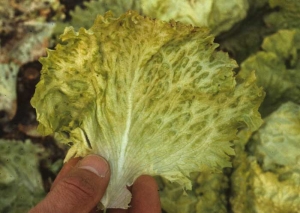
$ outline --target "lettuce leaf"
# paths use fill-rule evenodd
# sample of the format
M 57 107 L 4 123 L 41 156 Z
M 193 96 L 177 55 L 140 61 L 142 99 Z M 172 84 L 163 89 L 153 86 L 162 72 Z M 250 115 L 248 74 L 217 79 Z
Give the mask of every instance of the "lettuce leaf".
M 77 31 L 80 27 L 90 28 L 92 26 L 93 22 L 93 21 L 97 16 L 99 14 L 103 15 L 104 13 L 108 11 L 112 11 L 114 15 L 119 16 L 124 13 L 128 10 L 135 10 L 141 12 L 141 9 L 140 0 L 125 0 L 127 1 L 121 0 L 94 0 L 90 1 L 86 1 L 82 3 L 86 6 L 83 8 L 77 6 L 74 11 L 71 11 L 70 14 L 72 18 L 71 22 L 70 20 L 70 25 L 74 27 Z
M 43 199 L 46 194 L 44 189 L 41 175 L 39 171 L 39 157 L 43 156 L 45 151 L 42 147 L 32 144 L 31 140 L 21 141 L 0 139 L 0 212 L 11 213 L 27 212 L 41 200 Z
M 143 7 L 143 13 L 149 16 L 168 21 L 173 19 L 181 22 L 198 26 L 206 26 L 211 28 L 213 34 L 216 35 L 228 30 L 236 23 L 246 17 L 249 5 L 247 0 L 236 0 L 228 1 L 224 2 L 223 0 L 208 0 L 204 1 L 194 0 L 195 1 L 185 0 L 178 1 L 176 0 L 143 0 L 142 9 Z
M 253 140 L 257 141 L 256 148 L 256 157 L 262 164 L 262 168 L 266 171 L 272 171 L 276 172 L 280 171 L 280 167 L 285 167 L 297 171 L 299 167 L 300 161 L 300 117 L 300 105 L 290 102 L 281 105 L 279 109 L 266 119 L 265 118 L 265 123 L 260 129 L 253 137 Z
M 259 51 L 264 38 L 282 29 L 300 29 L 300 0 L 288 0 L 290 1 L 282 0 L 249 0 L 249 10 L 246 18 L 230 29 L 229 32 L 221 34 L 217 40 L 220 44 L 222 50 L 228 51 L 233 58 L 238 61 L 239 64 L 248 57 L 258 51 Z M 284 47 L 283 43 L 280 47 Z
M 88 30 L 82 28 L 76 33 L 72 27 L 67 28 L 61 37 L 62 43 L 57 45 L 55 50 L 49 50 L 47 57 L 39 59 L 43 65 L 41 78 L 31 103 L 36 109 L 39 122 L 38 130 L 45 135 L 55 133 L 56 138 L 65 143 L 72 144 L 65 161 L 74 156 L 83 156 L 93 153 L 101 155 L 108 160 L 111 168 L 111 179 L 106 193 L 101 202 L 104 208 L 127 208 L 131 198 L 131 194 L 126 187 L 132 185 L 135 179 L 142 174 L 160 175 L 169 180 L 177 182 L 188 189 L 192 188 L 189 178 L 190 172 L 207 169 L 216 170 L 230 166 L 229 156 L 234 154 L 230 141 L 236 138 L 237 128 L 247 126 L 251 129 L 256 129 L 262 123 L 257 109 L 265 95 L 262 89 L 256 86 L 254 72 L 245 79 L 232 73 L 237 64 L 224 53 L 214 51 L 217 46 L 206 28 L 199 28 L 174 22 L 164 22 L 139 15 L 135 12 L 130 11 L 115 19 L 111 13 L 107 13 L 103 16 L 98 16 L 93 26 Z
M 277 29 L 285 29 L 300 28 L 300 1 L 298 0 L 284 0 L 286 1 L 278 0 L 269 0 L 269 4 L 272 9 L 273 7 L 275 11 L 269 15 L 265 17 L 265 21 L 268 27 L 271 27 Z
M 17 96 L 16 92 L 17 76 L 19 69 L 19 65 L 16 64 L 12 62 L 7 64 L 1 64 L 0 62 L 0 112 L 2 112 L 1 116 L 0 117 L 0 123 L 5 123 L 12 119 L 15 115 L 17 108 L 17 99 L 16 101 Z
M 226 193 L 229 188 L 229 181 L 227 176 L 223 172 L 213 173 L 209 171 L 204 171 L 202 172 L 195 172 L 191 174 L 191 177 L 193 189 L 192 191 L 184 191 L 182 187 L 179 184 L 173 183 L 162 178 L 156 178 L 160 188 L 160 198 L 162 209 L 169 213 L 197 213 L 195 212 L 204 213 L 227 213 L 228 200 L 226 196 Z
M 246 17 L 249 6 L 249 0 L 233 0 L 225 2 L 222 0 L 192 0 L 194 1 L 186 0 L 125 0 L 94 0 L 83 2 L 84 8 L 76 7 L 75 10 L 70 13 L 72 19 L 69 24 L 59 23 L 56 31 L 59 31 L 63 27 L 69 25 L 73 26 L 76 30 L 80 27 L 90 28 L 92 24 L 92 20 L 99 14 L 103 15 L 107 11 L 111 11 L 118 16 L 129 10 L 137 10 L 140 14 L 166 21 L 174 20 L 197 26 L 206 26 L 211 28 L 213 34 L 216 35 L 228 30 L 234 25 Z M 254 3 L 258 5 L 262 3 Z
M 265 16 L 270 13 L 270 9 L 266 5 L 268 2 L 268 0 L 260 1 L 262 0 L 249 0 L 249 9 L 246 18 L 233 26 L 230 30 L 225 33 L 222 33 L 216 37 L 216 41 L 220 44 L 220 49 L 224 51 L 229 53 L 231 57 L 235 59 L 239 64 L 251 55 L 255 53 L 260 50 L 263 38 L 275 32 L 274 28 L 267 27 L 264 21 Z
M 299 53 L 300 47 L 300 29 L 292 29 L 290 30 L 281 30 L 274 34 L 265 38 L 262 45 L 263 52 L 262 50 L 251 56 L 242 63 L 241 68 L 240 75 L 245 77 L 254 70 L 256 71 L 259 85 L 264 87 L 266 94 L 266 98 L 263 103 L 260 110 L 263 116 L 267 115 L 278 108 L 283 102 L 292 101 L 296 103 L 300 103 L 300 90 L 299 86 L 300 78 L 300 57 Z
M 248 142 L 247 147 L 247 153 L 243 151 L 239 150 L 234 165 L 235 169 L 231 178 L 232 187 L 231 200 L 232 208 L 234 213 L 244 212 L 246 213 L 263 212 L 286 213 L 298 213 L 300 206 L 300 199 L 299 195 L 300 189 L 300 170 L 299 172 L 300 158 L 300 105 L 291 102 L 287 102 L 279 107 L 276 111 L 266 118 L 264 123 L 260 129 L 256 132 Z

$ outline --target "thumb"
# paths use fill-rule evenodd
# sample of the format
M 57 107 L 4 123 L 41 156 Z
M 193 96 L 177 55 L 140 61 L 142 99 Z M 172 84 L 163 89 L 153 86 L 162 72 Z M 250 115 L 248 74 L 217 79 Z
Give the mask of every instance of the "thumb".
M 97 155 L 89 155 L 77 163 L 78 164 L 56 184 L 54 186 L 45 199 L 34 208 L 30 213 L 45 212 L 70 213 L 75 213 L 79 212 L 82 213 L 89 212 L 96 206 L 103 196 L 107 187 L 109 180 L 110 176 L 110 172 L 109 167 L 107 161 L 103 158 Z

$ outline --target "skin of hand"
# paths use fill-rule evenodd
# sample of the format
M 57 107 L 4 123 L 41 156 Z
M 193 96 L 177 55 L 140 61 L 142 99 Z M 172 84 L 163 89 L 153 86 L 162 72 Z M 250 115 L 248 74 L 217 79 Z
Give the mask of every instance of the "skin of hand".
M 31 213 L 96 213 L 103 212 L 95 208 L 103 196 L 108 185 L 110 177 L 110 170 L 107 161 L 103 158 L 97 155 L 89 155 L 82 159 L 80 158 L 74 158 L 68 161 L 63 167 L 53 183 L 49 193 L 44 199 L 28 212 Z M 132 193 L 132 198 L 129 209 L 110 209 L 105 212 L 109 213 L 157 213 L 161 212 L 160 199 L 159 201 L 158 187 L 154 179 L 149 176 L 144 175 L 139 177 L 129 189 Z

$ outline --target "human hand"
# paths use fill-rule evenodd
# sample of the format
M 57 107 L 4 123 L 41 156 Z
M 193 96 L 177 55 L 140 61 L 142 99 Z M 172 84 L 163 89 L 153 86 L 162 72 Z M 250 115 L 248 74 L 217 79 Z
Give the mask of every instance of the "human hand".
M 103 196 L 108 185 L 110 177 L 110 170 L 107 161 L 97 155 L 90 155 L 82 159 L 78 158 L 73 158 L 66 163 L 56 178 L 47 196 L 28 213 L 93 213 L 98 212 L 96 206 Z M 161 212 L 158 190 L 158 186 L 153 178 L 149 176 L 142 176 L 138 178 L 130 189 L 132 193 L 131 207 L 127 210 L 121 209 L 111 209 L 106 212 L 110 213 L 156 213 Z

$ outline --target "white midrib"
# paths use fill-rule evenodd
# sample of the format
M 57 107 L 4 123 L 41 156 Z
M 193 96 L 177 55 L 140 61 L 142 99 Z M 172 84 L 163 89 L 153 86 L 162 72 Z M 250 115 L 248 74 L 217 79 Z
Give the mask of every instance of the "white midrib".
M 126 124 L 124 132 L 122 136 L 120 154 L 120 156 L 118 160 L 118 174 L 120 174 L 125 162 L 126 149 L 129 141 L 128 142 L 129 137 L 129 133 L 131 124 L 132 108 L 132 92 L 130 91 L 128 95 L 128 107 L 126 115 L 127 116 L 126 120 Z

